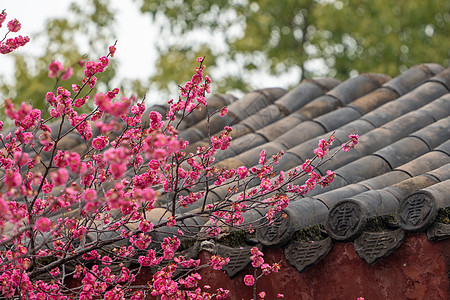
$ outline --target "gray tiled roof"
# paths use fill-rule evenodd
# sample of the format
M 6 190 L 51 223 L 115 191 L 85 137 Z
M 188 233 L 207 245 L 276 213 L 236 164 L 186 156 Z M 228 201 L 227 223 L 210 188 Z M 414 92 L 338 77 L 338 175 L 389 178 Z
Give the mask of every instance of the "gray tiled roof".
M 206 126 L 206 110 L 191 114 L 180 128 L 180 137 L 190 142 L 189 152 L 208 143 L 208 134 L 217 134 L 226 126 L 233 126 L 231 147 L 216 154 L 216 166 L 234 168 L 244 165 L 250 167 L 257 165 L 260 151 L 265 149 L 269 156 L 285 150 L 284 157 L 276 167 L 277 171 L 289 171 L 311 157 L 319 139 L 329 137 L 333 132 L 336 137 L 335 146 L 344 143 L 350 133 L 359 133 L 360 139 L 356 149 L 334 158 L 317 169 L 323 175 L 329 168 L 336 172 L 336 179 L 326 188 L 317 187 L 304 198 L 299 197 L 283 210 L 284 218 L 279 218 L 270 227 L 264 226 L 256 230 L 255 237 L 246 239 L 248 246 L 256 244 L 260 247 L 274 245 L 283 246 L 287 260 L 300 271 L 312 265 L 326 255 L 333 245 L 333 241 L 353 241 L 358 254 L 368 263 L 372 263 L 394 251 L 401 243 L 409 231 L 425 231 L 430 240 L 450 237 L 450 225 L 435 221 L 439 213 L 450 206 L 450 70 L 436 64 L 426 64 L 413 67 L 393 79 L 381 74 L 363 74 L 342 82 L 329 78 L 304 81 L 290 91 L 279 88 L 269 88 L 253 91 L 238 99 L 230 95 L 213 95 L 208 100 L 208 110 L 213 111 L 228 105 L 229 112 L 225 118 L 214 115 L 210 118 L 210 127 Z M 248 265 L 248 247 L 230 248 L 216 244 L 215 250 L 231 258 L 230 268 L 224 268 L 231 277 Z M 88 147 L 77 134 L 69 134 L 57 145 L 62 149 L 70 149 L 82 154 Z M 147 215 L 150 220 L 164 219 L 167 205 L 165 194 L 156 203 L 156 208 Z M 297 234 L 313 229 L 322 238 L 312 243 L 295 239 Z M 216 188 L 208 194 L 207 202 L 211 203 L 229 193 L 226 186 Z M 197 232 L 205 220 L 196 217 L 188 225 L 190 231 Z M 176 208 L 179 215 L 198 210 L 202 201 L 198 201 L 188 208 Z M 175 228 L 165 228 L 153 238 L 160 239 L 174 232 Z M 369 231 L 366 226 L 372 222 L 384 223 L 383 229 Z M 380 248 L 371 245 L 373 240 L 388 240 L 393 242 Z M 250 219 L 258 219 L 265 215 L 263 210 L 245 214 Z M 166 107 L 159 105 L 149 108 L 165 115 Z M 301 178 L 295 184 L 301 184 L 306 180 Z M 257 185 L 256 180 L 248 185 Z M 105 235 L 105 239 L 113 238 Z
M 233 140 L 229 149 L 218 153 L 216 157 L 216 166 L 234 168 L 243 165 L 250 167 L 258 164 L 259 154 L 264 148 L 270 156 L 284 149 L 284 157 L 276 167 L 278 171 L 288 171 L 310 158 L 320 138 L 326 138 L 334 132 L 337 146 L 346 141 L 349 133 L 359 133 L 360 141 L 356 149 L 331 160 L 317 169 L 322 175 L 330 168 L 338 174 L 335 181 L 324 189 L 316 188 L 305 197 L 293 201 L 283 212 L 287 218 L 277 220 L 269 227 L 262 227 L 256 230 L 256 242 L 266 245 L 278 245 L 284 247 L 288 261 L 301 271 L 327 254 L 332 244 L 332 239 L 339 241 L 354 241 L 356 252 L 368 263 L 372 263 L 394 251 L 401 243 L 409 231 L 426 231 L 430 239 L 448 238 L 450 234 L 450 224 L 435 222 L 438 212 L 450 206 L 450 68 L 445 69 L 437 64 L 425 64 L 413 67 L 393 79 L 381 74 L 363 74 L 340 83 L 331 79 L 305 81 L 290 91 L 272 88 L 255 91 L 235 100 L 229 107 L 230 114 L 227 118 L 217 118 L 217 124 L 213 124 L 211 134 L 217 133 L 225 125 L 233 126 Z M 204 120 L 181 131 L 180 136 L 191 142 L 189 150 L 207 144 Z M 317 227 L 324 239 L 313 244 L 295 240 L 295 233 Z M 227 194 L 227 187 L 214 189 L 207 200 L 211 203 Z M 371 241 L 380 239 L 393 242 L 378 249 Z M 384 223 L 383 229 L 368 230 L 366 226 L 372 222 Z M 299 257 L 296 250 L 316 254 L 303 256 L 301 262 L 293 258 Z M 180 208 L 179 213 L 187 213 L 187 209 Z M 306 179 L 300 179 L 296 184 L 303 184 Z M 258 218 L 264 212 L 256 212 Z M 164 206 L 165 202 L 160 200 L 160 205 Z M 196 210 L 195 204 L 189 210 Z

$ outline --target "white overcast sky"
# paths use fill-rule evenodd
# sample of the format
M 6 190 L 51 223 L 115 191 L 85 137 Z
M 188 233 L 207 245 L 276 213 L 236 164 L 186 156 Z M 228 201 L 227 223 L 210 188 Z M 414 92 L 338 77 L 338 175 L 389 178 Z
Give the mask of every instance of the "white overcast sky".
M 119 77 L 133 78 L 146 79 L 155 71 L 156 51 L 154 45 L 156 41 L 155 33 L 152 29 L 150 17 L 139 13 L 137 1 L 128 0 L 112 0 L 113 9 L 116 11 L 116 17 L 118 21 L 116 24 L 116 29 L 118 44 L 115 59 L 119 60 Z M 8 15 L 7 20 L 0 30 L 0 35 L 3 36 L 6 29 L 6 22 L 12 18 L 17 18 L 22 24 L 22 29 L 18 34 L 31 36 L 31 40 L 27 45 L 17 50 L 22 53 L 38 53 L 40 45 L 33 41 L 33 33 L 42 30 L 47 19 L 53 17 L 61 17 L 68 12 L 69 4 L 73 1 L 67 0 L 0 0 L 0 11 L 6 9 Z M 12 76 L 13 60 L 7 55 L 0 55 L 0 75 Z M 142 28 L 146 29 L 143 34 Z M 88 1 L 83 0 L 79 2 Z

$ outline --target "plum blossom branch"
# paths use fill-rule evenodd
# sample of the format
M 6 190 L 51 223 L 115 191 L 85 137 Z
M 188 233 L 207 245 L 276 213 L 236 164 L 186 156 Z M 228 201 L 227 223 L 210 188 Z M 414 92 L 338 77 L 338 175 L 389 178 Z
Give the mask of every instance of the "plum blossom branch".
M 199 285 L 202 279 L 197 270 L 208 267 L 218 270 L 228 264 L 230 258 L 213 255 L 210 262 L 200 265 L 199 259 L 184 256 L 182 241 L 218 236 L 224 226 L 245 230 L 254 230 L 262 219 L 271 223 L 280 211 L 288 206 L 290 200 L 303 195 L 317 186 L 326 186 L 332 182 L 335 175 L 331 170 L 321 176 L 314 171 L 341 150 L 348 151 L 358 143 L 358 135 L 351 135 L 350 140 L 330 156 L 329 149 L 334 140 L 334 135 L 320 141 L 313 158 L 289 172 L 277 172 L 275 167 L 283 156 L 282 152 L 270 157 L 261 152 L 258 166 L 248 167 L 242 166 L 235 169 L 218 168 L 214 163 L 216 153 L 230 147 L 232 127 L 227 127 L 217 136 L 210 136 L 210 116 L 215 112 L 224 118 L 228 111 L 225 107 L 210 114 L 205 96 L 210 93 L 211 80 L 205 73 L 204 57 L 197 60 L 199 64 L 191 80 L 181 87 L 178 102 L 171 100 L 165 118 L 156 111 L 146 112 L 145 100 L 138 101 L 136 96 L 121 96 L 118 88 L 91 95 L 99 79 L 117 50 L 115 44 L 109 47 L 107 56 L 81 63 L 85 76 L 69 90 L 59 85 L 59 80 L 71 80 L 75 64 L 67 68 L 59 61 L 49 62 L 49 77 L 55 78 L 55 89 L 45 95 L 51 117 L 43 119 L 43 112 L 25 103 L 16 108 L 10 98 L 5 101 L 5 113 L 15 124 L 5 136 L 0 135 L 3 149 L 0 153 L 0 164 L 3 182 L 0 186 L 0 294 L 4 297 L 65 299 L 69 296 L 79 299 L 112 298 L 143 299 L 148 295 L 168 299 L 224 299 L 230 291 Z M 197 109 L 206 109 L 209 145 L 200 148 L 194 153 L 187 153 L 188 142 L 178 138 L 178 130 L 187 117 Z M 253 247 L 251 260 L 256 273 L 244 277 L 244 283 L 251 286 L 262 276 L 278 271 L 280 264 L 265 264 L 261 250 Z M 69 134 L 78 137 L 85 149 L 67 150 L 61 146 Z M 138 275 L 149 269 L 153 272 L 146 286 L 134 283 Z M 25 44 L 24 40 L 13 45 L 4 36 L 0 50 L 7 52 Z M 20 22 L 14 19 L 7 23 L 8 33 L 20 31 Z M 246 219 L 247 213 L 260 208 L 267 214 L 250 220 Z M 69 287 L 66 282 L 71 279 L 79 282 L 79 287 Z M 294 184 L 301 176 L 308 176 L 304 185 Z M 0 16 L 0 28 L 7 16 L 4 10 Z M 148 124 L 141 120 L 148 115 Z M 44 279 L 43 274 L 50 276 L 51 280 Z M 258 296 L 263 299 L 266 294 L 262 292 Z

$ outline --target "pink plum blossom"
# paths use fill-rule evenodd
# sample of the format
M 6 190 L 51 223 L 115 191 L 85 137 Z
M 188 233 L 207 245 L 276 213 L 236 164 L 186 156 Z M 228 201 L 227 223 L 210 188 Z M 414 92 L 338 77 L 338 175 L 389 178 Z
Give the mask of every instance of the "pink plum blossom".
M 49 71 L 48 76 L 49 77 L 51 78 L 59 76 L 60 72 L 64 69 L 64 67 L 62 63 L 56 60 L 55 59 L 48 67 Z
M 46 232 L 50 230 L 51 226 L 51 222 L 48 218 L 44 217 L 41 218 L 37 220 L 35 225 L 37 229 L 43 232 Z
M 7 170 L 6 173 L 4 180 L 5 185 L 8 187 L 18 187 L 20 186 L 22 182 L 22 178 L 21 174 L 17 171 Z
M 99 136 L 95 138 L 94 138 L 92 142 L 92 145 L 94 149 L 99 150 L 103 149 L 108 145 L 109 141 L 108 137 L 104 136 Z
M 18 32 L 21 28 L 21 24 L 17 19 L 13 19 L 8 22 L 7 27 L 11 32 Z
M 244 280 L 244 284 L 248 286 L 253 286 L 255 282 L 255 280 L 253 276 L 254 275 L 245 275 Z

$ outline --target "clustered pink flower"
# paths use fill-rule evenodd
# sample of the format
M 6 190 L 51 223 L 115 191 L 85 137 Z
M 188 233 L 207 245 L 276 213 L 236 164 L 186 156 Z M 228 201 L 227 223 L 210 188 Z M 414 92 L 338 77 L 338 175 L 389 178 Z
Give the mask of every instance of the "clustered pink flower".
M 63 74 L 61 78 L 63 80 L 68 80 L 73 74 L 73 69 L 74 68 L 70 67 L 66 69 Z
M 0 44 L 0 53 L 3 54 L 7 54 L 15 50 L 16 49 L 25 45 L 30 41 L 30 38 L 27 36 L 24 37 L 20 35 L 14 38 L 10 38 Z
M 350 134 L 349 137 L 350 141 L 346 143 L 341 146 L 343 151 L 346 152 L 347 152 L 351 149 L 355 148 L 356 144 L 358 144 L 359 139 L 359 135 L 357 134 Z
M 108 145 L 109 141 L 108 137 L 104 136 L 99 136 L 95 138 L 94 138 L 92 142 L 92 144 L 93 148 L 97 150 L 101 150 L 105 148 Z
M 174 235 L 172 238 L 168 237 L 164 238 L 161 247 L 164 251 L 164 259 L 169 260 L 173 258 L 174 256 L 175 251 L 178 249 L 181 243 L 179 239 Z
M 52 78 L 55 77 L 59 76 L 60 73 L 64 68 L 63 64 L 59 61 L 56 60 L 49 64 L 48 68 L 49 70 L 48 77 Z
M 327 170 L 326 175 L 322 177 L 321 181 L 319 182 L 321 186 L 321 187 L 325 187 L 329 185 L 329 184 L 333 182 L 333 181 L 336 176 L 335 172 L 330 171 L 332 170 Z
M 156 130 L 160 129 L 163 125 L 162 118 L 161 114 L 155 111 L 151 111 L 149 114 L 150 126 L 151 129 Z
M 240 225 L 244 222 L 244 219 L 243 214 L 248 210 L 248 206 L 246 203 L 242 203 L 236 202 L 238 203 L 232 203 L 232 204 L 229 210 L 225 212 L 221 211 L 215 213 L 213 214 L 217 217 L 221 217 L 223 222 L 230 224 L 235 226 Z
M 151 249 L 147 251 L 147 255 L 145 256 L 141 256 L 138 258 L 138 262 L 143 266 L 155 266 L 159 264 L 163 258 L 161 257 L 157 258 L 156 256 L 156 252 L 152 249 Z
M 116 51 L 116 47 L 113 45 L 109 47 L 109 52 L 112 58 L 113 57 L 114 57 Z
M 264 259 L 263 258 L 264 254 L 256 247 L 253 247 L 251 250 L 252 257 L 251 255 L 250 259 L 252 260 L 252 266 L 255 267 L 259 267 L 264 263 Z
M 49 194 L 53 191 L 54 185 L 55 184 L 49 183 L 47 179 L 44 180 L 44 186 L 43 184 L 42 190 L 44 194 Z
M 307 176 L 309 177 L 303 185 L 290 185 L 292 184 L 287 185 L 287 191 L 292 193 L 296 193 L 302 195 L 306 194 L 309 191 L 315 188 L 318 183 L 323 187 L 327 186 L 332 182 L 335 177 L 335 173 L 331 171 L 327 172 L 326 176 L 321 176 L 314 171 L 310 161 L 309 161 L 302 165 L 302 169 L 310 171 Z
M 167 227 L 173 227 L 176 223 L 176 219 L 172 216 L 170 217 L 169 218 L 166 224 Z
M 51 226 L 51 222 L 48 218 L 44 217 L 43 217 L 36 221 L 36 225 L 35 223 L 37 229 L 43 232 L 46 232 L 50 230 Z
M 185 278 L 180 278 L 180 280 L 178 280 L 178 283 L 183 286 L 185 287 L 183 288 L 189 289 L 196 288 L 199 280 L 203 279 L 202 278 L 199 273 L 192 273 L 192 275 L 185 276 L 187 277 Z
M 92 189 L 88 189 L 84 191 L 84 200 L 88 202 L 96 200 L 97 196 L 97 194 L 96 190 Z
M 0 218 L 4 218 L 8 216 L 10 212 L 8 205 L 8 204 L 2 196 L 0 196 Z
M 14 159 L 18 166 L 21 167 L 25 165 L 29 162 L 30 158 L 29 154 L 25 152 L 22 152 L 21 149 L 17 149 L 14 153 Z
M 138 225 L 139 230 L 140 230 L 145 233 L 151 231 L 153 228 L 153 224 L 146 220 L 141 220 L 139 223 L 139 227 Z
M 194 268 L 199 266 L 200 264 L 200 259 L 196 260 L 192 259 L 187 259 L 183 256 L 177 256 L 179 257 L 175 257 L 174 260 L 176 263 L 180 265 L 184 268 Z
M 87 232 L 87 228 L 85 226 L 81 226 L 76 229 L 73 229 L 72 234 L 73 238 L 80 238 Z
M 142 233 L 138 233 L 130 238 L 130 242 L 139 249 L 141 250 L 145 250 L 150 244 L 152 240 L 152 238 L 150 235 Z
M 11 188 L 20 186 L 22 182 L 22 178 L 21 174 L 17 171 L 9 170 L 7 170 L 5 175 L 4 182 L 7 187 Z
M 117 118 L 121 117 L 124 114 L 128 111 L 131 105 L 131 99 L 125 97 L 121 97 L 120 101 L 114 102 L 111 100 L 115 97 L 115 93 L 102 94 L 104 93 L 99 93 L 94 96 L 94 102 L 98 107 L 101 112 L 105 112 L 112 115 Z
M 24 37 L 20 35 L 19 36 L 12 38 L 10 38 L 3 42 L 3 39 L 0 43 L 0 53 L 5 54 L 7 54 L 11 52 L 19 47 L 23 46 L 29 42 L 30 38 L 27 36 Z M 21 23 L 16 19 L 15 19 L 8 21 L 7 27 L 9 31 L 8 32 L 5 36 L 10 32 L 16 32 L 20 31 L 21 27 Z M 5 9 L 0 14 L 0 27 L 1 29 L 2 25 L 6 19 L 7 14 Z
M 220 116 L 223 117 L 228 114 L 228 111 L 227 107 L 223 107 L 220 112 Z
M 307 159 L 301 166 L 301 170 L 305 173 L 307 173 L 309 177 L 303 185 L 299 185 L 287 184 L 287 191 L 293 193 L 304 195 L 309 191 L 313 189 L 319 184 L 322 188 L 327 186 L 332 183 L 336 175 L 335 173 L 330 170 L 327 170 L 326 174 L 322 176 L 318 174 L 314 171 L 315 168 L 311 160 Z M 322 139 L 319 143 L 319 147 L 315 149 L 315 153 L 317 158 L 323 158 L 323 156 L 328 154 L 329 147 L 334 140 L 334 135 L 331 135 L 328 140 Z M 346 143 L 341 146 L 343 151 L 349 151 L 349 149 L 354 148 L 358 141 L 358 134 L 352 134 L 349 136 L 350 140 Z M 296 168 L 296 172 L 298 172 L 300 168 Z
M 65 151 L 59 150 L 58 151 L 54 158 L 54 163 L 56 167 L 60 167 L 60 168 L 68 166 L 69 162 L 68 160 L 69 156 L 70 156 L 69 151 Z
M 217 227 L 212 226 L 208 228 L 207 229 L 207 234 L 212 237 L 218 236 L 220 233 L 221 232 L 220 227 L 216 226 Z
M 248 286 L 253 286 L 258 279 L 263 276 L 269 274 L 273 272 L 278 272 L 281 267 L 279 263 L 274 263 L 271 265 L 265 263 L 263 258 L 264 254 L 256 247 L 252 247 L 250 251 L 252 255 L 250 258 L 252 262 L 252 267 L 261 269 L 261 274 L 255 278 L 253 275 L 246 275 L 244 278 L 244 284 Z M 259 293 L 259 296 L 262 300 L 267 294 L 263 291 Z M 278 298 L 285 297 L 281 295 L 283 294 L 278 294 Z M 256 270 L 255 273 L 256 275 Z
M 198 58 L 197 61 L 202 63 L 200 67 L 196 68 L 196 73 L 192 77 L 191 81 L 186 82 L 184 86 L 180 88 L 181 97 L 178 102 L 172 103 L 169 110 L 166 115 L 167 119 L 173 121 L 175 118 L 177 112 L 184 111 L 183 115 L 189 114 L 195 109 L 206 105 L 205 95 L 210 93 L 210 88 L 211 80 L 208 75 L 204 76 L 203 73 L 205 66 L 202 62 L 203 62 L 203 58 Z
M 329 138 L 328 140 L 322 139 L 319 141 L 318 148 L 317 147 L 314 151 L 314 153 L 318 158 L 322 158 L 328 154 L 329 148 L 332 144 L 335 139 L 335 137 L 332 133 Z
M 226 131 L 221 133 L 220 135 L 216 137 L 216 136 L 211 137 L 211 142 L 214 149 L 226 150 L 230 145 L 231 141 L 231 128 L 226 129 Z
M 29 293 L 33 293 L 33 286 L 26 272 L 24 272 L 19 268 L 15 269 L 5 270 L 0 276 L 0 281 L 2 284 L 0 290 L 7 298 L 13 298 L 16 289 L 19 288 L 24 296 Z M 48 284 L 42 284 L 45 288 Z
M 8 31 L 14 32 L 18 32 L 21 28 L 21 24 L 17 19 L 13 19 L 8 22 L 7 27 L 10 30 Z
M 73 99 L 70 97 L 71 95 L 70 91 L 69 91 L 63 87 L 59 87 L 57 90 L 57 96 L 50 92 L 46 94 L 46 99 L 50 105 L 55 108 L 51 109 L 50 113 L 53 118 L 57 118 L 62 115 L 68 115 L 70 124 L 79 132 L 84 139 L 89 140 L 92 136 L 92 131 L 91 126 L 88 122 L 86 114 L 79 115 L 73 108 Z
M 10 98 L 5 99 L 4 106 L 6 115 L 11 119 L 15 121 L 14 124 L 18 128 L 15 133 L 16 137 L 22 142 L 29 143 L 33 138 L 33 133 L 27 131 L 38 124 L 41 119 L 41 111 L 38 109 L 33 109 L 32 106 L 22 102 L 20 109 L 16 109 Z
M 73 103 L 76 108 L 79 108 L 83 106 L 90 97 L 88 96 L 84 96 L 86 97 L 76 99 Z M 74 90 L 73 88 L 74 92 L 78 92 L 75 88 Z
M 90 76 L 92 77 L 84 77 L 82 81 L 83 86 L 87 84 L 88 84 L 88 86 L 92 89 L 94 88 L 97 82 L 97 78 L 94 76 Z
M 59 275 L 60 274 L 60 270 L 59 268 L 55 268 L 51 270 L 50 269 L 50 274 L 55 277 Z
M 50 176 L 52 180 L 52 183 L 56 186 L 61 186 L 65 185 L 69 178 L 69 173 L 67 169 L 65 168 L 60 168 L 55 172 L 51 173 Z
M 173 299 L 180 298 L 181 294 L 179 287 L 177 282 L 171 279 L 173 273 L 176 269 L 176 265 L 170 263 L 170 265 L 161 269 L 161 271 L 156 272 L 153 278 L 153 283 L 151 293 L 154 296 L 161 295 L 165 295 L 160 299 Z
M 221 270 L 223 266 L 228 264 L 230 260 L 229 258 L 223 258 L 217 255 L 213 255 L 210 260 L 209 264 L 213 267 L 214 270 Z
M 301 167 L 302 171 L 306 172 L 304 173 L 309 173 L 313 170 L 313 166 L 311 164 L 311 160 L 307 159 L 302 165 Z
M 244 166 L 241 166 L 240 168 L 239 166 L 237 172 L 239 176 L 239 179 L 245 179 L 248 174 L 248 169 Z
M 103 57 L 100 57 L 98 62 L 90 61 L 87 62 L 85 66 L 84 74 L 86 77 L 90 77 L 97 73 L 101 73 L 104 72 L 106 67 L 108 66 L 109 62 L 108 58 L 105 56 L 101 56 Z
M 205 192 L 204 191 L 200 191 L 198 192 L 192 192 L 187 196 L 180 195 L 179 198 L 179 205 L 185 207 L 186 207 L 190 204 L 192 204 L 196 202 L 202 198 L 205 194 Z M 199 176 L 199 173 L 193 172 L 192 172 L 190 177 L 197 176 L 197 173 Z
M 7 14 L 5 9 L 4 8 L 0 14 L 0 28 L 1 28 L 3 24 L 6 19 Z

